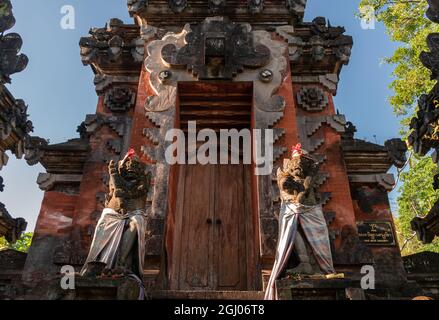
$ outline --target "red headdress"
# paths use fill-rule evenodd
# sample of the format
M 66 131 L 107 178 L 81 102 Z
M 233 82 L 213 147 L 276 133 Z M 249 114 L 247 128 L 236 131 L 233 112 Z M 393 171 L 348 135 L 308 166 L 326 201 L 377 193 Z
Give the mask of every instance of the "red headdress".
M 136 154 L 135 150 L 132 148 L 130 148 L 125 156 L 122 161 L 122 163 L 123 163 L 129 159 L 133 158 Z
M 292 151 L 292 157 L 297 157 L 297 156 L 301 157 L 303 154 L 301 142 L 300 144 L 299 142 L 296 146 L 292 147 L 291 153 Z

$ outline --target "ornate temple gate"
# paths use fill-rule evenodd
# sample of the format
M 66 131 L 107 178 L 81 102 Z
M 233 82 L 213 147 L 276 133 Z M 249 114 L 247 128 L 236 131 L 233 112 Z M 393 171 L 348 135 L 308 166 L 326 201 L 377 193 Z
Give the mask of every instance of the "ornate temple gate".
M 252 209 L 252 165 L 241 162 L 239 164 L 179 165 L 176 171 L 178 175 L 176 190 L 177 190 L 174 232 L 175 236 L 172 261 L 174 262 L 170 287 L 174 290 L 210 290 L 215 291 L 248 290 L 256 279 L 252 271 L 256 269 L 255 252 L 257 245 L 253 240 L 255 215 Z M 181 130 L 186 130 L 189 121 L 196 121 L 198 130 L 206 128 L 214 130 L 218 134 L 220 129 L 250 129 L 252 109 L 252 83 L 248 82 L 239 83 L 225 82 L 184 82 L 179 84 L 179 108 L 178 117 Z M 241 153 L 244 142 L 240 141 Z
M 267 239 L 266 231 L 261 235 L 261 212 L 268 212 L 272 199 L 272 179 L 270 174 L 258 176 L 254 175 L 256 168 L 225 167 L 217 170 L 212 178 L 198 178 L 204 182 L 212 180 L 210 187 L 202 187 L 204 192 L 221 194 L 222 184 L 228 187 L 222 195 L 229 193 L 229 199 L 217 197 L 209 200 L 212 206 L 212 235 L 207 235 L 209 228 L 208 215 L 196 216 L 189 230 L 185 230 L 185 219 L 179 218 L 178 210 L 182 210 L 180 217 L 187 217 L 186 213 L 194 202 L 194 198 L 187 204 L 177 198 L 187 186 L 186 180 L 197 174 L 196 169 L 183 169 L 190 176 L 181 176 L 177 169 L 166 163 L 163 151 L 171 144 L 163 138 L 173 128 L 186 128 L 188 121 L 196 120 L 198 129 L 207 128 L 215 130 L 233 128 L 239 130 L 245 128 L 263 130 L 273 128 L 278 121 L 283 118 L 286 104 L 284 96 L 276 95 L 288 66 L 285 55 L 287 48 L 284 42 L 273 39 L 271 33 L 264 31 L 252 31 L 249 25 L 236 24 L 223 17 L 214 17 L 192 27 L 186 26 L 181 33 L 169 33 L 160 40 L 150 42 L 147 48 L 149 55 L 144 62 L 149 75 L 149 84 L 155 93 L 146 103 L 147 118 L 155 125 L 144 133 L 160 143 L 142 148 L 146 158 L 155 160 L 156 181 L 151 212 L 156 216 L 163 216 L 165 221 L 165 250 L 162 287 L 177 290 L 262 290 L 261 263 L 260 259 L 265 257 L 261 245 L 261 238 Z M 184 247 L 194 245 L 184 241 L 199 227 L 205 232 L 206 243 L 213 241 L 222 245 L 214 249 L 205 244 L 206 253 L 198 254 L 201 250 L 197 249 L 199 242 L 192 248 Z M 246 186 L 236 200 L 237 204 L 248 203 L 242 209 L 226 208 L 232 202 L 230 196 L 236 196 L 231 183 L 238 183 Z M 276 145 L 273 152 L 275 161 L 285 152 L 286 148 Z M 277 143 L 286 132 L 283 128 L 274 128 L 274 138 Z M 232 180 L 220 180 L 224 175 L 219 170 L 229 170 L 228 176 L 234 176 Z M 202 211 L 207 207 L 201 203 L 190 213 Z M 214 214 L 230 215 L 225 222 Z M 196 259 L 206 259 L 202 254 L 208 255 L 210 248 L 211 256 L 199 264 Z M 193 252 L 198 253 L 194 261 L 187 257 Z M 234 238 L 240 241 L 238 246 L 232 244 Z M 250 201 L 244 202 L 243 198 L 252 198 L 250 211 Z M 192 263 L 197 266 L 195 272 L 191 267 Z M 192 37 L 194 42 L 185 42 Z M 191 196 L 197 191 L 191 190 Z M 242 177 L 236 182 L 237 176 Z
M 39 299 L 44 296 L 59 297 L 59 286 L 51 281 L 64 264 L 80 269 L 89 250 L 93 231 L 103 209 L 108 180 L 107 165 L 110 160 L 119 160 L 129 148 L 135 148 L 144 163 L 151 164 L 155 184 L 147 198 L 150 217 L 145 263 L 148 287 L 165 292 L 164 298 L 186 295 L 199 298 L 217 294 L 209 291 L 237 291 L 218 294 L 222 298 L 243 298 L 263 289 L 263 280 L 270 274 L 276 250 L 280 198 L 274 174 L 255 176 L 256 166 L 172 166 L 165 160 L 165 151 L 170 144 L 164 137 L 173 128 L 185 128 L 187 121 L 196 120 L 198 128 L 273 129 L 273 174 L 293 144 L 300 142 L 321 164 L 318 183 L 331 238 L 333 257 L 338 271 L 357 277 L 363 264 L 373 264 L 376 269 L 377 283 L 398 288 L 407 281 L 396 241 L 384 245 L 368 244 L 359 237 L 357 225 L 364 230 L 377 220 L 394 230 L 387 194 L 394 182 L 387 172 L 392 164 L 405 162 L 391 149 L 354 138 L 355 128 L 337 113 L 332 96 L 336 94 L 341 68 L 348 63 L 353 42 L 351 37 L 344 34 L 344 28 L 329 26 L 325 18 L 319 17 L 310 22 L 303 22 L 306 0 L 225 1 L 128 0 L 128 9 L 137 24 L 127 25 L 114 18 L 103 28 L 92 29 L 90 36 L 81 39 L 81 56 L 83 64 L 92 66 L 99 100 L 95 114 L 89 115 L 79 128 L 80 138 L 60 144 L 33 148 L 33 159 L 41 162 L 48 171 L 39 176 L 38 183 L 45 192 L 33 241 L 23 273 L 25 283 L 33 287 L 32 294 Z M 229 107 L 237 102 L 245 104 L 240 109 Z

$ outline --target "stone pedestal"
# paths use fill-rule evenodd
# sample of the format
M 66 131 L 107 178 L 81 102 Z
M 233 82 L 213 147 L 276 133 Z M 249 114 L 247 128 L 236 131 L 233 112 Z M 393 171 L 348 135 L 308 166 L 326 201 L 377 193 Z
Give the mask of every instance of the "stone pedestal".
M 366 300 L 364 292 L 360 287 L 360 282 L 346 279 L 307 279 L 297 280 L 285 278 L 277 281 L 276 286 L 277 284 L 278 295 L 280 300 Z
M 111 278 L 92 278 L 82 277 L 76 279 L 75 285 L 76 289 L 66 299 L 71 300 L 138 300 L 140 292 L 140 288 L 138 283 L 136 280 L 127 277 L 115 279 Z

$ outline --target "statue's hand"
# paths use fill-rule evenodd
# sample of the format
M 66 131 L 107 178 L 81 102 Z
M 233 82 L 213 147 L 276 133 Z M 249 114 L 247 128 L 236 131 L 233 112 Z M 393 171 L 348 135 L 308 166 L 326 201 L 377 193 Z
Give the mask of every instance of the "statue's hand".
M 110 175 L 114 175 L 118 173 L 116 165 L 114 161 L 114 160 L 111 160 L 108 166 L 109 173 Z

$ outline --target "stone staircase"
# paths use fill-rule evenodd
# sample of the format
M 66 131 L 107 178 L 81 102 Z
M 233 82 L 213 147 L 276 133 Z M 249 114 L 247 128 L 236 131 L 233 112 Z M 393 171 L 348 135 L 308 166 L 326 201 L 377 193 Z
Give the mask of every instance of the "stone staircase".
M 154 300 L 240 300 L 246 301 L 263 300 L 264 296 L 264 292 L 260 291 L 176 291 L 165 290 L 161 291 L 156 291 L 152 292 L 151 297 Z

